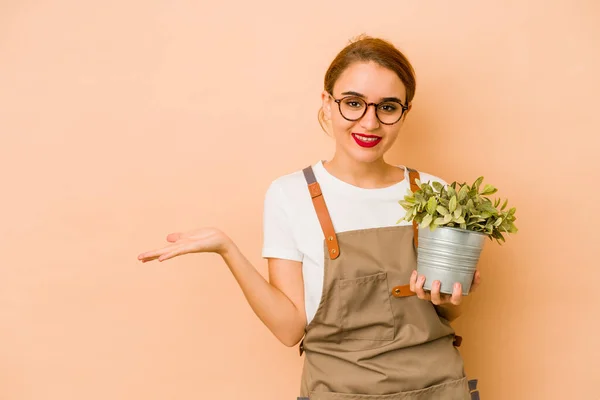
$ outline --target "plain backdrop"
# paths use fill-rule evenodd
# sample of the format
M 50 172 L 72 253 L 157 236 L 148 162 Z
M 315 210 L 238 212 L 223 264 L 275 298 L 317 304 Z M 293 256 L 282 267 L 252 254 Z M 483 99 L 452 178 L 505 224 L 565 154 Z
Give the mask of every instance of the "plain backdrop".
M 252 313 L 234 279 L 217 255 L 188 255 L 165 263 L 139 264 L 137 254 L 164 245 L 167 233 L 204 226 L 218 226 L 232 237 L 260 272 L 266 275 L 266 262 L 260 258 L 262 209 L 265 190 L 273 179 L 333 154 L 334 142 L 316 122 L 324 73 L 335 55 L 354 36 L 363 33 L 388 39 L 406 53 L 417 71 L 417 90 L 411 113 L 388 160 L 438 175 L 448 181 L 473 181 L 482 174 L 517 211 L 519 233 L 502 246 L 487 241 L 480 266 L 484 283 L 455 327 L 464 340 L 461 350 L 469 377 L 479 378 L 482 399 L 597 399 L 600 370 L 598 268 L 599 129 L 600 3 L 592 0 L 366 2 L 362 1 L 241 2 L 141 0 L 90 2 L 69 0 L 1 1 L 0 11 L 0 400 L 37 400 L 294 399 L 298 391 L 302 359 L 297 349 L 282 346 Z

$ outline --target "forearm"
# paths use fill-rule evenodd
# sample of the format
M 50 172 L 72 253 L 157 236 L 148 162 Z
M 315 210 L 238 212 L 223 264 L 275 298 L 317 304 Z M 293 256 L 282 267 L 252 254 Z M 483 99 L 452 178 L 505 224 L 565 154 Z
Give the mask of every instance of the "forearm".
M 438 315 L 451 322 L 458 318 L 462 312 L 462 305 L 457 306 L 450 303 L 440 305 L 434 305 L 435 308 Z
M 471 295 L 463 296 L 460 305 L 455 305 L 451 303 L 446 303 L 442 305 L 435 305 L 436 312 L 442 317 L 446 319 L 451 322 L 455 320 L 467 310 L 470 302 L 472 298 L 472 293 Z
M 267 281 L 246 258 L 236 245 L 232 241 L 221 255 L 241 288 L 244 295 L 253 311 L 274 335 L 286 346 L 292 346 L 299 342 L 303 335 L 306 322 L 303 315 L 286 295 Z

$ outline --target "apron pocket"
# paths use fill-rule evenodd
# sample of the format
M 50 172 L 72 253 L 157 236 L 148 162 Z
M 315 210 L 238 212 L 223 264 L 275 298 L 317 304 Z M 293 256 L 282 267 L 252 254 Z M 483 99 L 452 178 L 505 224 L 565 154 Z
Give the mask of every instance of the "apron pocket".
M 377 274 L 351 279 L 342 279 L 338 280 L 340 299 L 340 319 L 342 334 L 345 339 L 391 341 L 394 337 L 394 320 L 389 295 L 387 279 L 387 273 L 383 272 Z
M 340 393 L 332 392 L 321 392 L 311 391 L 309 398 L 311 400 L 467 400 L 471 398 L 467 384 L 467 377 L 459 379 L 421 389 L 402 392 L 398 393 L 381 395 Z

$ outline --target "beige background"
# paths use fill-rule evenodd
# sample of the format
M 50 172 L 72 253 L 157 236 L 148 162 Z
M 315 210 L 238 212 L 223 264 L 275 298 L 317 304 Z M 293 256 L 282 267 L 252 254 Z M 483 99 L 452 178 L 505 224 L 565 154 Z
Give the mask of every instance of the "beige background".
M 262 200 L 268 184 L 278 176 L 332 155 L 333 143 L 319 128 L 316 119 L 323 76 L 330 61 L 352 36 L 364 32 L 389 39 L 410 56 L 418 75 L 417 95 L 402 137 L 389 155 L 389 161 L 406 164 L 451 180 L 471 181 L 481 174 L 518 208 L 520 233 L 502 247 L 487 242 L 481 265 L 484 282 L 468 313 L 456 323 L 469 376 L 479 378 L 483 399 L 599 399 L 600 358 L 597 287 L 600 280 L 597 239 L 599 186 L 598 139 L 600 4 L 592 0 L 517 1 L 305 2 L 291 6 L 283 2 L 103 1 L 0 1 L 0 213 L 0 400 L 240 399 L 295 399 L 301 364 L 296 348 L 283 347 L 253 315 L 231 275 L 216 255 L 192 255 L 161 264 L 136 262 L 139 253 L 162 245 L 168 232 L 216 224 L 232 236 L 263 274 L 267 267 L 260 257 Z

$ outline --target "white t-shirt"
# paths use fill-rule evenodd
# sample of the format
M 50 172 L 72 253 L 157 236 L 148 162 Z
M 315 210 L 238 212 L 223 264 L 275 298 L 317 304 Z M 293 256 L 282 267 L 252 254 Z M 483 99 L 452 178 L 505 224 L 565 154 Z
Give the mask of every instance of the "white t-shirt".
M 302 262 L 307 323 L 313 319 L 320 301 L 323 287 L 324 269 L 324 235 L 315 211 L 303 172 L 299 171 L 283 176 L 273 181 L 267 190 L 264 203 L 263 242 L 262 257 L 267 258 L 279 258 Z M 407 169 L 400 165 L 405 171 L 405 180 L 386 188 L 364 189 L 347 183 L 330 174 L 320 161 L 313 165 L 313 171 L 322 191 L 335 231 L 340 232 L 381 227 L 396 226 L 398 220 L 404 216 L 405 211 L 398 202 L 404 198 L 410 185 Z M 435 176 L 420 172 L 421 182 L 437 181 L 446 186 L 446 182 Z M 399 225 L 412 225 L 403 220 Z

